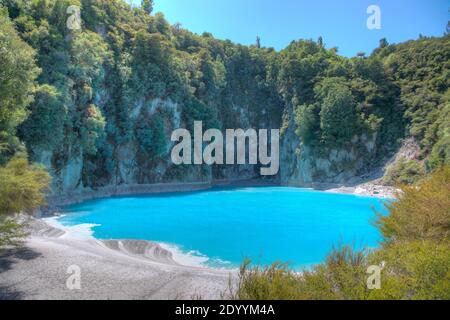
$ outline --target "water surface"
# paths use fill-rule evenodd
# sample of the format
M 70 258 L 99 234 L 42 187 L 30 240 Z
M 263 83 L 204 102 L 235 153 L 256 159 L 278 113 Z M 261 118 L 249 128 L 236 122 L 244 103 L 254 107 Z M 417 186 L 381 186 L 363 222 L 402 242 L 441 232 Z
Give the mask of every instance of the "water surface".
M 65 216 L 59 219 L 62 224 L 72 226 L 80 224 L 94 224 L 93 230 L 95 238 L 104 239 L 137 239 L 154 241 L 177 246 L 183 253 L 204 257 L 204 265 L 215 267 L 237 267 L 246 256 L 258 264 L 268 264 L 275 261 L 290 262 L 294 268 L 307 267 L 323 261 L 332 246 L 340 243 L 353 244 L 359 248 L 365 246 L 376 248 L 380 235 L 371 223 L 375 216 L 375 210 L 384 212 L 383 201 L 375 198 L 341 194 L 328 193 L 304 189 L 280 187 L 258 187 L 260 188 L 217 189 L 199 192 L 110 198 L 91 201 L 67 207 Z

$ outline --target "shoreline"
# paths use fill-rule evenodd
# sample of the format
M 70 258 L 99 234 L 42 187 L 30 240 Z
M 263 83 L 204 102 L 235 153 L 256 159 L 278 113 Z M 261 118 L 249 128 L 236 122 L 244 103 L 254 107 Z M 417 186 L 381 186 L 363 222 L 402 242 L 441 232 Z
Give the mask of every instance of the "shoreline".
M 98 240 L 84 231 L 89 230 L 89 225 L 59 228 L 57 223 L 49 222 L 51 218 L 41 219 L 22 217 L 28 224 L 29 237 L 22 248 L 0 251 L 0 300 L 13 299 L 54 300 L 67 299 L 84 300 L 98 299 L 102 300 L 113 299 L 163 300 L 170 299 L 200 299 L 221 300 L 237 270 L 227 269 L 217 269 L 183 264 L 175 260 L 176 254 L 164 246 L 150 241 L 136 240 Z M 67 287 L 67 281 L 70 276 L 69 268 L 74 266 L 79 267 L 81 278 L 81 290 L 72 290 Z
M 209 183 L 157 184 L 153 185 L 129 186 L 123 186 L 120 188 L 115 188 L 113 193 L 109 187 L 107 190 L 99 190 L 99 192 L 79 194 L 75 197 L 68 196 L 53 202 L 44 215 L 35 215 L 36 218 L 43 222 L 51 228 L 63 232 L 62 238 L 103 242 L 106 240 L 96 239 L 93 235 L 94 231 L 91 229 L 96 226 L 87 224 L 72 226 L 66 226 L 60 223 L 57 218 L 64 215 L 58 208 L 58 206 L 65 206 L 91 200 L 119 196 L 142 196 L 154 194 L 171 193 L 180 193 L 210 190 L 216 187 L 243 188 L 271 186 L 282 187 L 289 187 L 303 189 L 307 189 L 321 192 L 380 198 L 395 198 L 396 189 L 389 187 L 382 186 L 372 183 L 368 183 L 352 186 L 342 186 L 334 184 L 328 184 L 314 183 L 316 184 L 298 186 L 292 185 L 281 185 L 269 180 L 236 180 L 232 181 L 226 180 Z M 190 267 L 203 268 L 213 270 L 225 270 L 232 271 L 237 269 L 237 267 L 229 267 L 211 266 L 204 264 L 211 259 L 199 252 L 185 252 L 175 244 L 142 240 L 142 241 L 156 245 L 167 251 L 173 256 L 173 260 L 181 266 Z M 139 241 L 134 239 L 113 239 L 110 241 Z M 228 265 L 225 261 L 223 265 Z
M 233 272 L 238 268 L 231 268 L 211 267 L 203 264 L 210 260 L 208 257 L 198 252 L 185 252 L 175 244 L 148 240 L 130 239 L 109 239 L 107 240 L 95 238 L 94 235 L 93 227 L 100 226 L 93 224 L 83 224 L 71 226 L 66 226 L 59 222 L 57 218 L 64 216 L 64 215 L 42 218 L 38 219 L 47 225 L 40 228 L 46 229 L 48 228 L 59 231 L 58 238 L 69 240 L 94 241 L 104 244 L 110 244 L 116 242 L 121 245 L 126 244 L 138 244 L 141 246 L 148 246 L 151 250 L 156 249 L 157 251 L 165 256 L 164 263 L 174 264 L 184 267 L 188 267 L 212 270 L 221 270 Z M 128 248 L 128 251 L 135 251 L 131 248 Z
M 36 216 L 41 217 L 42 212 L 46 216 L 53 216 L 52 211 L 57 210 L 57 208 L 81 203 L 86 201 L 113 197 L 128 196 L 142 196 L 155 194 L 174 193 L 183 193 L 209 190 L 215 187 L 226 187 L 233 188 L 270 186 L 283 187 L 306 188 L 324 192 L 348 194 L 380 198 L 395 198 L 396 194 L 399 190 L 393 187 L 385 186 L 372 182 L 368 182 L 350 185 L 329 183 L 308 183 L 302 184 L 287 182 L 289 183 L 281 183 L 276 180 L 243 179 L 241 180 L 217 180 L 209 182 L 169 183 L 112 186 L 72 193 L 65 195 L 55 195 L 47 197 L 47 205 L 36 212 Z
M 102 187 L 97 189 L 93 189 L 70 193 L 65 195 L 52 195 L 47 197 L 47 206 L 51 208 L 54 207 L 72 205 L 91 200 L 106 198 L 118 196 L 137 195 L 172 193 L 177 193 L 186 192 L 208 190 L 213 186 L 208 182 L 194 182 L 192 183 L 169 183 L 147 184 L 125 185 Z

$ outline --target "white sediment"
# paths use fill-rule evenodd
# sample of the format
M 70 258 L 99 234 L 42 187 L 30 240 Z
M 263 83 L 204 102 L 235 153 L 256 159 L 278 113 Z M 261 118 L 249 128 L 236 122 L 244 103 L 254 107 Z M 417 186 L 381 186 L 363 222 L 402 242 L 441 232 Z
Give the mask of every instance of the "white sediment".
M 194 267 L 206 267 L 210 259 L 206 256 L 197 251 L 184 251 L 174 244 L 158 242 L 156 243 L 148 241 L 128 240 L 98 240 L 102 243 L 106 243 L 110 244 L 115 241 L 119 243 L 120 247 L 115 249 L 123 252 L 124 244 L 128 244 L 126 253 L 134 250 L 130 248 L 130 244 L 135 245 L 140 245 L 145 244 L 149 247 L 153 248 L 158 247 L 166 251 L 171 254 L 171 259 L 175 263 L 183 266 Z M 82 224 L 71 226 L 64 225 L 58 220 L 63 216 L 55 216 L 40 219 L 51 227 L 64 232 L 65 233 L 58 237 L 62 239 L 79 240 L 97 240 L 93 235 L 94 233 L 92 228 L 101 225 L 93 224 Z M 146 254 L 140 253 L 150 259 L 157 260 L 152 256 L 147 254 L 153 250 L 149 250 Z M 227 264 L 227 262 L 223 261 L 223 265 Z
M 44 219 L 31 219 L 30 224 L 31 237 L 27 241 L 25 247 L 18 250 L 6 250 L 0 254 L 0 299 L 198 299 L 220 299 L 222 293 L 226 291 L 230 277 L 234 277 L 236 271 L 228 270 L 210 269 L 203 267 L 193 266 L 203 262 L 195 257 L 189 260 L 189 255 L 183 255 L 173 248 L 147 241 L 131 240 L 97 240 L 92 237 L 91 225 L 68 227 L 63 226 L 54 218 Z M 66 272 L 71 265 L 77 265 L 81 271 L 81 290 L 71 290 L 65 285 L 70 275 Z
M 59 237 L 65 239 L 79 240 L 83 240 L 94 239 L 93 235 L 94 233 L 92 228 L 101 225 L 91 224 L 81 224 L 73 226 L 65 226 L 57 220 L 62 216 L 56 216 L 52 217 L 45 218 L 41 219 L 51 227 L 62 231 L 65 233 Z

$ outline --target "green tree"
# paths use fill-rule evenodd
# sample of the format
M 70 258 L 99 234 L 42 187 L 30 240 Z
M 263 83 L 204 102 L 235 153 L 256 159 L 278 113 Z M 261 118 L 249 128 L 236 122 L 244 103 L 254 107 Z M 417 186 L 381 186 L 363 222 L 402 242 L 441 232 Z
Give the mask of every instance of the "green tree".
M 136 136 L 142 153 L 149 156 L 153 159 L 157 158 L 163 155 L 167 150 L 167 143 L 164 128 L 164 120 L 162 116 L 158 114 L 149 117 L 148 115 L 143 117 L 143 120 L 140 120 L 136 128 Z
M 296 134 L 299 136 L 303 143 L 310 145 L 314 142 L 316 142 L 318 137 L 320 134 L 320 123 L 316 106 L 314 105 L 303 105 L 296 108 L 295 119 L 297 126 Z
M 17 126 L 25 120 L 27 115 L 27 106 L 33 101 L 33 91 L 35 87 L 35 80 L 41 70 L 35 65 L 35 51 L 20 38 L 15 29 L 13 24 L 7 16 L 7 12 L 4 8 L 0 7 L 0 164 L 4 163 L 8 157 L 15 153 L 19 144 L 15 137 Z
M 57 89 L 54 87 L 47 85 L 41 85 L 36 90 L 35 101 L 31 104 L 29 117 L 27 119 L 20 127 L 20 135 L 27 145 L 31 148 L 35 147 L 47 150 L 53 150 L 59 147 L 64 138 L 64 125 L 67 120 L 67 109 L 64 104 Z
M 141 7 L 146 13 L 151 14 L 153 10 L 153 0 L 142 0 L 141 3 Z
M 98 149 L 104 141 L 105 136 L 105 127 L 106 123 L 104 118 L 99 108 L 92 104 L 87 108 L 85 117 L 83 119 L 83 124 L 81 128 L 81 144 L 83 148 L 84 153 L 88 155 L 94 155 L 97 153 Z
M 319 99 L 322 99 L 320 115 L 320 127 L 322 131 L 322 139 L 326 144 L 339 145 L 349 142 L 356 133 L 358 120 L 356 112 L 356 106 L 354 98 L 351 91 L 343 82 L 336 79 L 330 78 L 322 82 L 318 88 L 316 88 L 316 94 Z

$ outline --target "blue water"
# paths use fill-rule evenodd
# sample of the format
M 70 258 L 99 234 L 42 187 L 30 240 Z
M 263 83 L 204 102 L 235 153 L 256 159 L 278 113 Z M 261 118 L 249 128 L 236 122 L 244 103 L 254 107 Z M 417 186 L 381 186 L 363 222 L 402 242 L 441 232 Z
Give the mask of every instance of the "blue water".
M 277 261 L 290 262 L 293 268 L 307 267 L 322 262 L 333 245 L 341 243 L 354 245 L 358 248 L 366 246 L 376 247 L 380 238 L 379 233 L 371 223 L 375 217 L 375 211 L 384 212 L 383 200 L 359 196 L 319 192 L 305 189 L 278 187 L 259 187 L 261 188 L 221 189 L 199 192 L 142 196 L 120 197 L 91 201 L 65 208 L 67 214 L 58 220 L 63 224 L 70 226 L 86 223 L 100 225 L 93 228 L 95 238 L 103 239 L 135 239 L 148 240 L 175 245 L 184 252 L 194 251 L 210 259 L 204 264 L 215 267 L 231 267 L 238 266 L 246 256 L 259 264 L 267 264 Z

